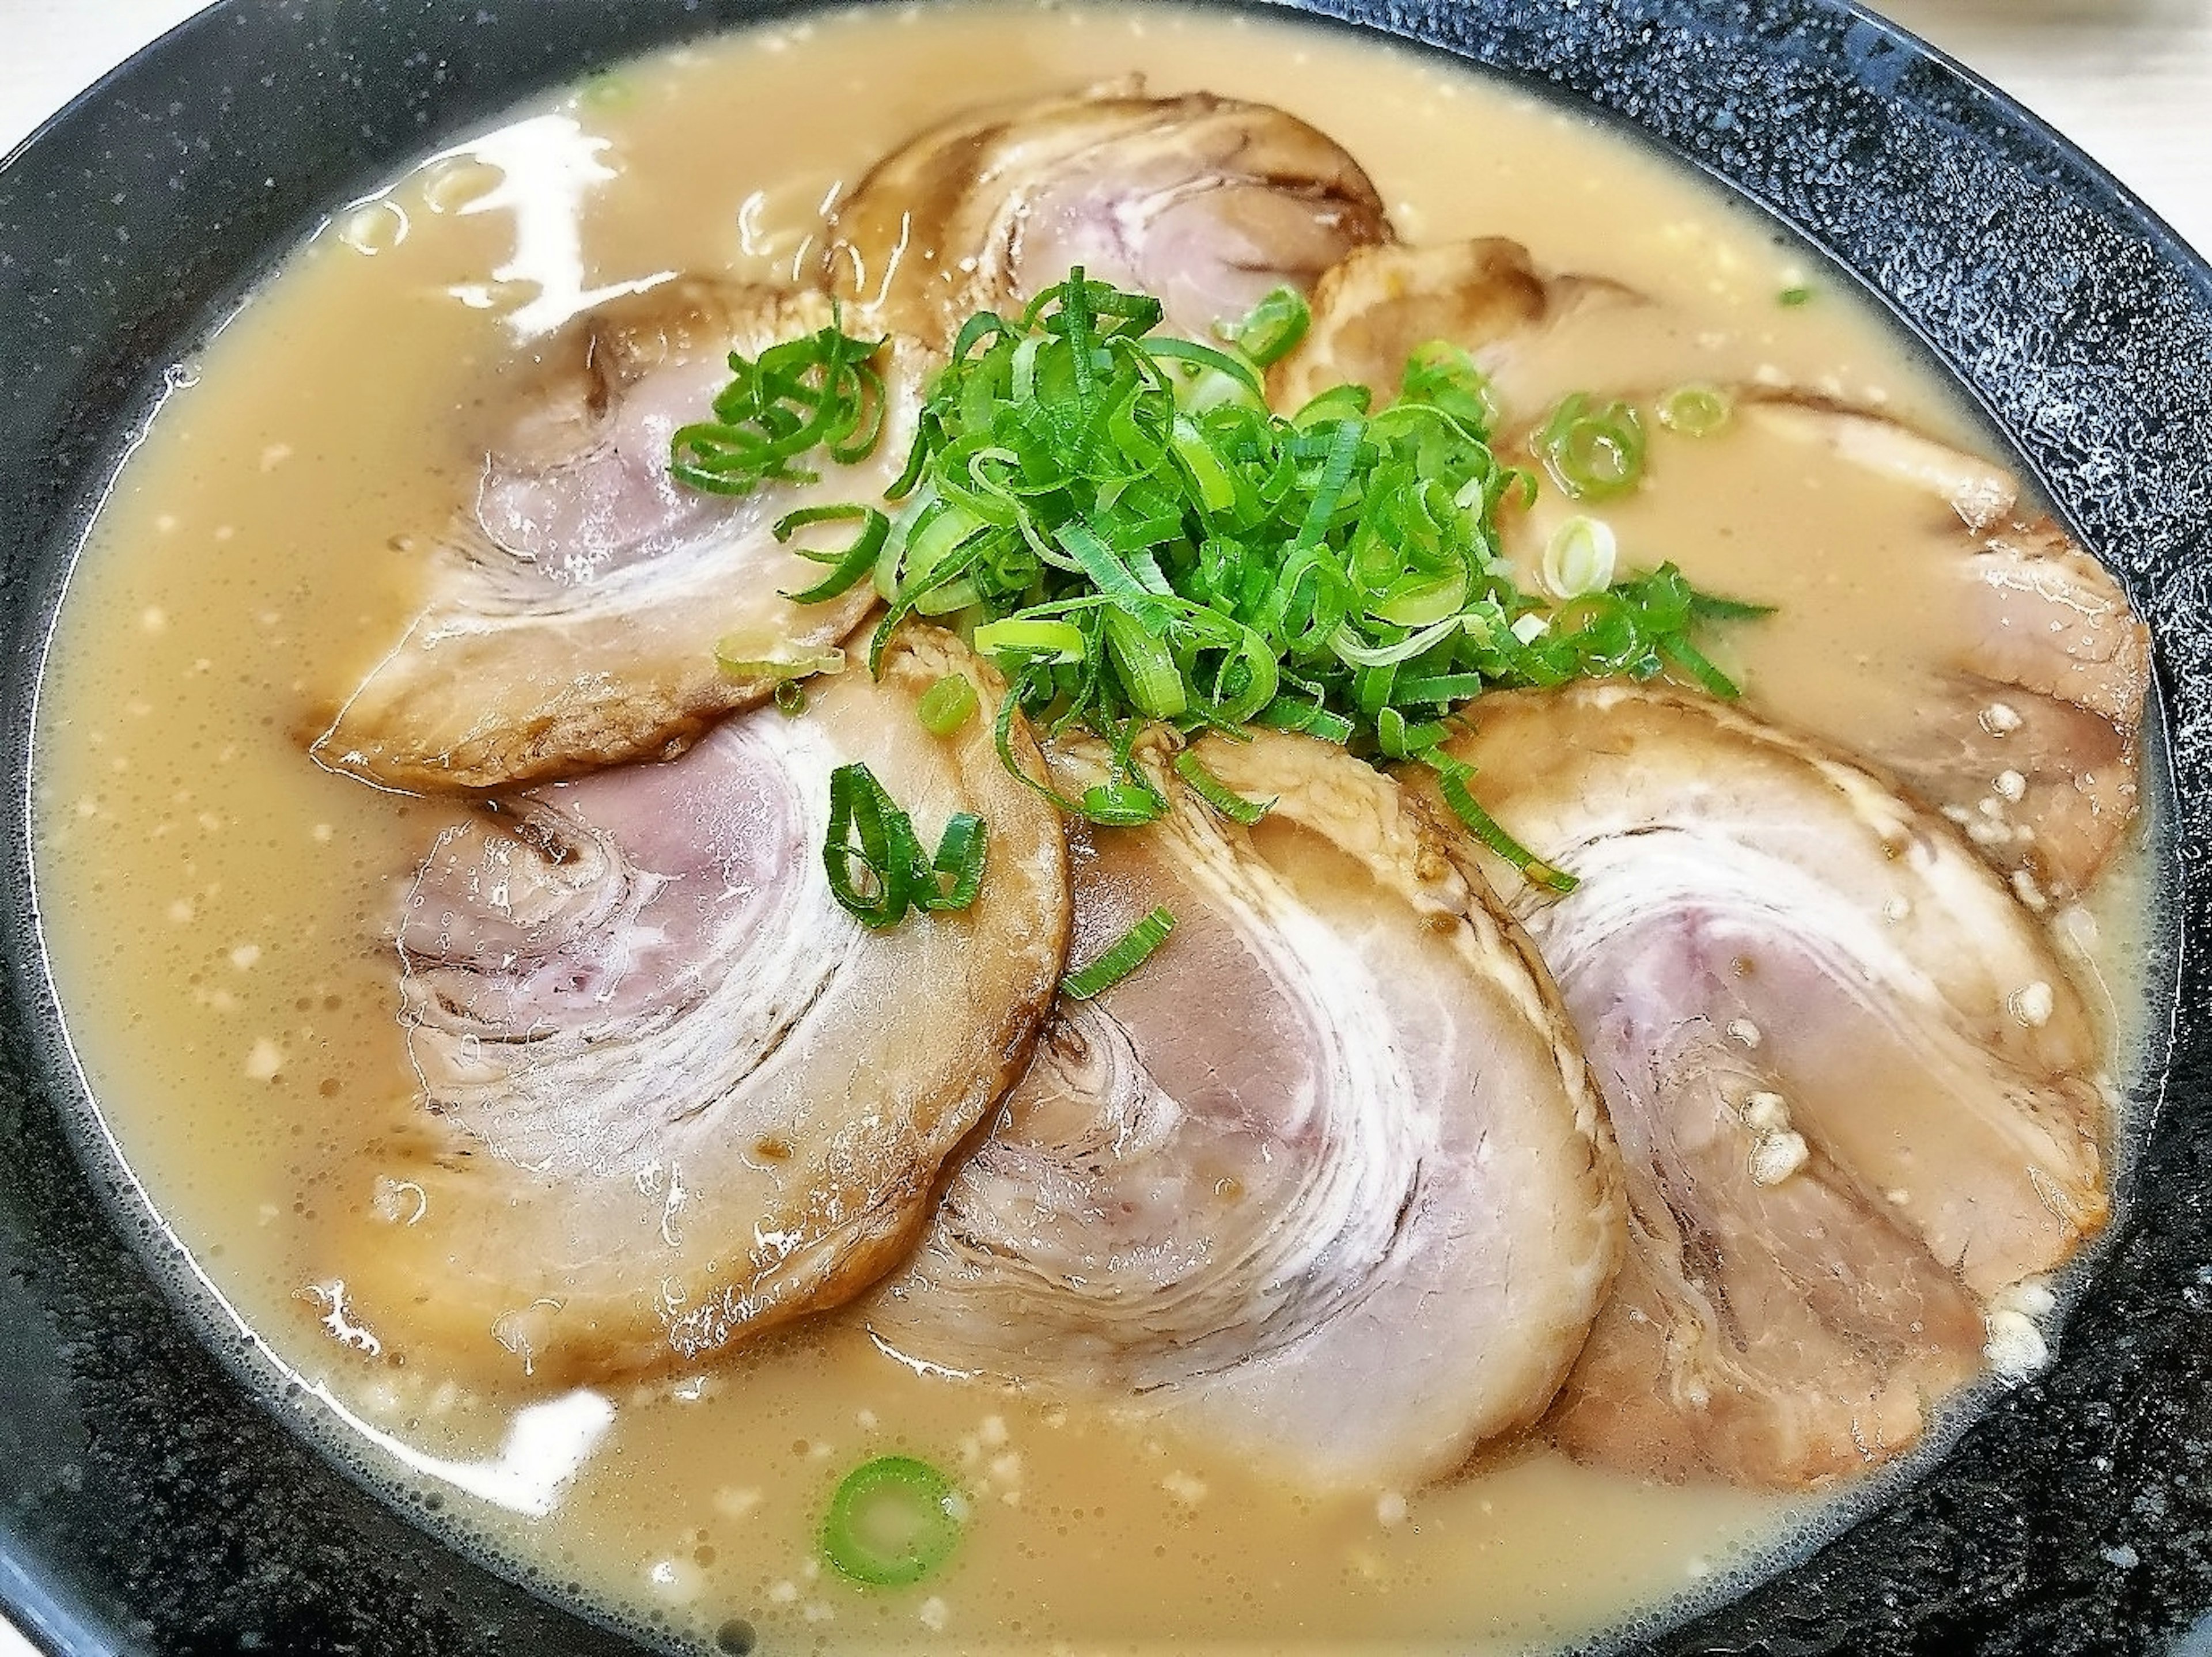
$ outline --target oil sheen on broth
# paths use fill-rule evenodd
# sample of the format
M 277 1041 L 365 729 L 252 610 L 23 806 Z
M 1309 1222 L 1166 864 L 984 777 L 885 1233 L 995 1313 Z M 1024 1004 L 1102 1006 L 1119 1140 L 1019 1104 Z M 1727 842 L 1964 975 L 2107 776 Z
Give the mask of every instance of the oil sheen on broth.
M 1319 1497 L 1259 1467 L 1092 1412 L 915 1375 L 833 1315 L 672 1379 L 546 1402 L 499 1375 L 372 1364 L 312 1259 L 318 1220 L 364 1201 L 418 1107 L 395 1009 L 390 930 L 441 807 L 363 787 L 307 763 L 302 744 L 418 605 L 416 545 L 476 484 L 489 385 L 568 314 L 676 271 L 788 281 L 831 202 L 880 154 L 951 110 L 1141 72 L 1153 92 L 1199 88 L 1273 103 L 1315 123 L 1359 158 L 1408 242 L 1494 233 L 1522 240 L 1545 266 L 1628 278 L 1691 321 L 1689 349 L 1943 432 L 1961 428 L 1943 392 L 1793 249 L 1651 157 L 1574 118 L 1422 58 L 1290 26 L 1165 10 L 963 9 L 830 16 L 641 61 L 436 158 L 334 217 L 224 327 L 154 418 L 97 525 L 66 605 L 41 707 L 39 888 L 58 984 L 109 1130 L 196 1266 L 296 1372 L 339 1406 L 354 1453 L 377 1474 L 437 1490 L 454 1522 L 600 1605 L 708 1646 L 744 1618 L 768 1648 L 1160 1649 L 1540 1648 L 1723 1577 L 1790 1531 L 1803 1504 L 1714 1485 L 1662 1486 L 1579 1466 L 1538 1444 L 1490 1453 L 1468 1478 L 1424 1492 Z M 1833 731 L 1838 708 L 1877 707 L 1932 613 L 1900 492 L 1872 478 L 1847 499 L 1781 464 L 1732 465 L 1717 446 L 1690 452 L 1633 507 L 1637 557 L 1674 559 L 1699 585 L 1776 605 L 1773 617 L 1730 634 L 1729 659 L 1763 710 Z M 952 1471 L 975 1508 L 955 1563 L 913 1590 L 857 1589 L 817 1563 L 821 1506 L 849 1466 L 896 1449 Z M 2137 893 L 2124 865 L 2102 879 L 2077 930 L 2110 1009 L 2134 1005 Z M 1745 502 L 1732 537 L 1691 534 L 1684 504 L 1723 489 Z

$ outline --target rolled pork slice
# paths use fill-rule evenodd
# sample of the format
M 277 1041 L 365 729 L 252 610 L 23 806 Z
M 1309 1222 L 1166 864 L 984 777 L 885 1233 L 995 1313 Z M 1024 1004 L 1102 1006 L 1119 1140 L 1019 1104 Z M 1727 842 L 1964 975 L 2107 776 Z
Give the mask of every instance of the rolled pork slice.
M 891 647 L 879 683 L 859 671 L 814 683 L 803 715 L 768 707 L 728 720 L 679 759 L 544 786 L 458 818 L 442 833 L 410 896 L 400 935 L 402 1019 L 422 1092 L 410 1143 L 344 1217 L 329 1251 L 355 1315 L 390 1351 L 422 1344 L 560 1381 L 692 1361 L 859 1292 L 912 1247 L 941 1164 L 1018 1076 L 1063 966 L 1069 913 L 1064 836 L 1056 811 L 1007 772 L 994 750 L 989 711 L 1002 687 L 950 636 L 912 629 Z M 823 863 L 830 770 L 865 762 L 933 848 L 953 811 L 976 811 L 989 825 L 985 879 L 972 908 L 912 916 L 891 932 L 871 932 L 833 900 Z M 931 737 L 916 720 L 919 697 L 950 672 L 975 683 L 985 709 L 950 737 Z M 1016 749 L 1038 762 L 1018 724 Z
M 430 553 L 425 603 L 410 627 L 352 694 L 313 750 L 322 763 L 388 786 L 413 790 L 506 788 L 635 760 L 673 757 L 726 713 L 761 702 L 776 683 L 772 674 L 734 677 L 717 665 L 717 646 L 728 640 L 744 661 L 785 661 L 832 649 L 854 631 L 874 600 L 866 581 L 834 600 L 800 606 L 782 595 L 811 587 L 827 572 L 775 537 L 775 522 L 799 507 L 848 502 L 877 506 L 909 447 L 924 362 L 917 347 L 894 340 L 877 357 L 885 385 L 884 434 L 869 457 L 842 465 L 818 452 L 799 464 L 817 474 L 815 483 L 769 483 L 738 498 L 697 492 L 672 476 L 670 440 L 679 427 L 708 418 L 734 349 L 750 355 L 829 325 L 834 309 L 827 295 L 690 278 L 624 298 L 579 319 L 548 345 L 542 370 L 528 377 L 485 467 L 477 501 L 457 516 Z
M 2027 1314 L 2044 1302 L 2042 1282 L 2104 1224 L 2108 1202 L 2101 1149 L 2108 1126 L 2100 1037 L 2040 925 L 1951 826 L 1858 766 L 1720 703 L 1636 686 L 1588 685 L 1483 698 L 1450 751 L 1480 769 L 1474 786 L 1501 825 L 1580 880 L 1565 897 L 1514 884 L 1510 901 L 1555 976 L 1602 1093 L 1622 1160 L 1632 1216 L 1628 1265 L 1551 1418 L 1560 1441 L 1577 1456 L 1648 1474 L 1714 1476 L 1781 1488 L 1810 1485 L 1881 1462 L 1913 1445 L 1942 1397 L 1983 1372 L 1985 1346 L 2014 1364 L 2041 1339 Z
M 1590 350 L 1584 337 L 1602 337 L 1605 366 L 1615 375 L 1644 355 L 1680 353 L 1667 313 L 1624 285 L 1602 277 L 1542 271 L 1520 243 L 1505 238 L 1486 237 L 1417 247 L 1398 243 L 1358 247 L 1320 277 L 1311 297 L 1312 322 L 1304 340 L 1269 370 L 1269 400 L 1287 415 L 1342 383 L 1366 385 L 1380 408 L 1397 395 L 1409 355 L 1439 340 L 1468 352 L 1489 379 L 1503 425 L 1532 423 L 1565 391 L 1591 387 L 1574 381 Z
M 1902 693 L 1864 709 L 1792 710 L 1797 721 L 1885 766 L 1948 816 L 1990 861 L 2013 878 L 2018 895 L 2034 909 L 2069 901 L 2087 889 L 2122 843 L 2140 808 L 2140 728 L 2150 680 L 2149 636 L 2112 575 L 2046 515 L 2022 508 L 2018 482 L 2005 468 L 1875 413 L 1795 395 L 1758 393 L 1745 399 L 1744 418 L 1799 447 L 1805 458 L 1868 472 L 1927 498 L 1926 558 L 1950 573 L 1954 626 Z
M 1171 811 L 1151 827 L 1098 833 L 1075 848 L 1076 959 L 1094 956 L 1157 904 L 1172 911 L 1176 930 L 1150 962 L 1091 1002 L 1061 998 L 1029 1071 L 951 1181 L 920 1251 L 862 1308 L 877 1340 L 910 1362 L 1045 1390 L 1104 1397 L 1168 1427 L 1264 1457 L 1310 1484 L 1404 1490 L 1454 1472 L 1481 1443 L 1540 1416 L 1582 1344 L 1620 1249 L 1620 1212 L 1584 1067 L 1554 999 L 1517 933 L 1443 853 L 1438 835 L 1390 780 L 1316 738 L 1256 731 L 1249 743 L 1206 737 L 1194 753 L 1231 790 L 1276 804 L 1255 829 L 1228 823 L 1164 771 Z M 1061 754 L 1063 772 L 1097 758 Z
M 1103 90 L 977 111 L 926 131 L 877 164 L 835 214 L 825 255 L 825 276 L 836 290 L 901 330 L 945 348 L 975 312 L 1015 309 L 1082 266 L 1089 277 L 1153 294 L 1166 305 L 1165 331 L 1204 340 L 1279 285 L 1304 289 L 1352 248 L 1390 238 L 1382 200 L 1357 162 L 1323 133 L 1275 107 L 1200 93 L 1159 98 Z

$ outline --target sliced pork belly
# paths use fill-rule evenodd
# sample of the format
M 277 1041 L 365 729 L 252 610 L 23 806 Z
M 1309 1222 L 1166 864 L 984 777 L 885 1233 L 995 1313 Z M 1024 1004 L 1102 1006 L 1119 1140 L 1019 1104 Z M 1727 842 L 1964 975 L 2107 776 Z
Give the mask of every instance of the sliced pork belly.
M 1605 1100 L 1620 1151 L 1632 1216 L 1631 1261 L 1553 1415 L 1559 1437 L 1576 1454 L 1650 1473 L 1705 1471 L 1755 1484 L 1801 1486 L 1880 1462 L 1915 1442 L 1933 1402 L 1979 1370 L 1984 1306 L 2066 1261 L 2106 1215 L 2099 1038 L 2041 927 L 1952 828 L 1860 768 L 1720 704 L 1636 687 L 1588 686 L 1482 700 L 1453 751 L 1479 768 L 1478 792 L 1507 829 L 1581 878 L 1571 895 L 1554 899 L 1521 885 L 1512 901 L 1557 980 Z
M 1322 277 L 1312 295 L 1312 323 L 1305 339 L 1269 371 L 1269 398 L 1279 411 L 1291 412 L 1314 396 L 1343 382 L 1367 385 L 1381 406 L 1397 394 L 1408 356 L 1431 343 L 1444 342 L 1468 352 L 1488 381 L 1502 439 L 1534 428 L 1569 393 L 1637 399 L 1688 381 L 1749 377 L 1758 360 L 1742 341 L 1718 357 L 1712 330 L 1700 319 L 1602 274 L 1543 270 L 1522 244 L 1506 238 L 1482 237 L 1419 247 L 1395 243 L 1358 248 Z
M 953 1180 L 921 1251 L 865 1308 L 877 1339 L 915 1362 L 1041 1387 L 1101 1393 L 1185 1431 L 1267 1455 L 1314 1483 L 1403 1488 L 1453 1471 L 1480 1442 L 1539 1415 L 1579 1348 L 1617 1258 L 1620 1223 L 1583 1065 L 1541 975 L 1399 789 L 1368 767 L 1312 738 L 1258 732 L 1248 744 L 1207 737 L 1196 752 L 1231 789 L 1278 804 L 1255 831 L 1224 822 L 1167 774 L 1171 814 L 1139 832 L 1103 832 L 1075 852 L 1076 959 L 1095 954 L 1156 904 L 1172 910 L 1176 930 L 1152 961 L 1091 1003 L 1061 1000 L 1027 1074 Z
M 880 683 L 857 671 L 822 682 L 801 717 L 767 708 L 726 721 L 680 759 L 550 786 L 457 821 L 441 836 L 412 895 L 401 937 L 403 1023 L 438 1136 L 386 1170 L 380 1187 L 412 1195 L 348 1216 L 334 1262 L 356 1313 L 391 1350 L 428 1339 L 453 1357 L 514 1357 L 538 1375 L 588 1377 L 696 1356 L 857 1293 L 911 1246 L 939 1165 L 1018 1073 L 1063 964 L 1068 912 L 1064 838 L 1053 808 L 1006 773 L 982 716 L 950 739 L 930 738 L 916 722 L 917 699 L 945 672 L 966 673 L 990 704 L 1000 688 L 962 646 L 940 634 L 915 634 L 892 648 Z M 830 771 L 854 760 L 866 761 L 933 847 L 951 812 L 973 810 L 989 824 L 987 876 L 975 905 L 871 934 L 833 901 L 823 871 Z
M 1421 247 L 1395 244 L 1358 248 L 1322 276 L 1311 297 L 1312 323 L 1305 339 L 1269 372 L 1269 400 L 1287 413 L 1340 383 L 1367 385 L 1382 403 L 1396 395 L 1409 355 L 1433 342 L 1443 341 L 1469 352 L 1490 379 L 1503 416 L 1517 424 L 1533 422 L 1566 391 L 1593 389 L 1580 364 L 1593 353 L 1583 336 L 1602 336 L 1607 376 L 1598 384 L 1614 385 L 1631 327 L 1637 339 L 1631 349 L 1671 346 L 1662 312 L 1623 285 L 1601 277 L 1541 273 L 1521 244 L 1505 238 L 1487 237 Z
M 877 500 L 906 457 L 921 367 L 913 348 L 893 344 L 879 356 L 888 384 L 886 430 L 872 457 L 846 467 L 818 456 L 818 483 L 771 485 L 736 499 L 694 492 L 670 476 L 670 440 L 678 427 L 703 419 L 729 376 L 726 358 L 817 331 L 832 319 L 825 296 L 692 279 L 617 301 L 575 323 L 553 342 L 487 464 L 476 506 L 459 516 L 433 554 L 424 610 L 350 698 L 314 750 L 325 763 L 401 788 L 497 788 L 680 751 L 724 713 L 762 701 L 773 679 L 732 677 L 716 665 L 716 645 L 726 638 L 763 662 L 835 646 L 854 628 L 873 598 L 865 582 L 838 600 L 801 607 L 780 596 L 815 585 L 824 571 L 774 539 L 775 521 L 802 504 Z
M 1797 720 L 1885 765 L 1955 822 L 2034 907 L 2075 895 L 2089 884 L 2132 823 L 2140 798 L 2137 736 L 2149 681 L 2148 635 L 2110 574 L 2047 517 L 2021 513 L 2018 483 L 2006 469 L 1875 415 L 1795 397 L 1755 396 L 1745 403 L 1745 418 L 1838 464 L 1874 472 L 1929 498 L 1926 557 L 1955 571 L 1955 625 L 1909 688 L 1869 726 L 1856 711 L 1791 710 Z
M 1381 199 L 1356 161 L 1326 136 L 1279 109 L 1199 93 L 1164 98 L 1102 92 L 983 110 L 927 130 L 878 164 L 834 215 L 825 269 L 836 290 L 878 311 L 890 326 L 945 345 L 975 311 L 1012 309 L 1082 266 L 1090 276 L 1155 294 L 1166 304 L 1166 331 L 1205 339 L 1216 322 L 1240 319 L 1265 294 L 1286 282 L 1303 290 L 1351 249 L 1389 237 Z

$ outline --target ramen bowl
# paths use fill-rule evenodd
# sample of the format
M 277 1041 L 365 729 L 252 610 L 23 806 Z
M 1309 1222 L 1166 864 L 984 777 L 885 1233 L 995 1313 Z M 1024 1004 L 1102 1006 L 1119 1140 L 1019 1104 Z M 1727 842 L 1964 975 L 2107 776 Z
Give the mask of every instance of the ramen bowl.
M 410 161 L 527 97 L 653 48 L 799 12 L 789 7 L 658 0 L 595 9 L 228 1 L 159 42 L 58 117 L 0 171 L 0 628 L 5 628 L 5 1019 L 0 1096 L 0 1605 L 54 1650 L 613 1651 L 666 1643 L 650 1624 L 615 1630 L 574 1614 L 576 1584 L 501 1568 L 435 1535 L 432 1514 L 372 1491 L 331 1454 L 328 1405 L 283 1375 L 153 1216 L 94 1108 L 56 1002 L 31 881 L 32 714 L 57 605 L 89 518 L 181 360 L 317 222 Z M 1320 30 L 1381 35 L 1460 60 L 1581 111 L 1698 169 L 1823 252 L 1958 381 L 2076 535 L 2116 572 L 2154 635 L 2159 680 L 2148 774 L 2159 800 L 2146 1059 L 2132 1099 L 2142 1147 L 2121 1176 L 2119 1211 L 2045 1371 L 1996 1399 L 1937 1456 L 1884 1480 L 1845 1528 L 1815 1533 L 1725 1602 L 1690 1597 L 1620 1638 L 1665 1651 L 2139 1650 L 2181 1636 L 2212 1598 L 2212 1216 L 2205 1212 L 2209 1023 L 2203 962 L 2212 592 L 2203 555 L 2212 512 L 2212 271 L 2111 179 L 2018 107 L 1889 25 L 1840 3 L 1505 3 L 1286 6 Z

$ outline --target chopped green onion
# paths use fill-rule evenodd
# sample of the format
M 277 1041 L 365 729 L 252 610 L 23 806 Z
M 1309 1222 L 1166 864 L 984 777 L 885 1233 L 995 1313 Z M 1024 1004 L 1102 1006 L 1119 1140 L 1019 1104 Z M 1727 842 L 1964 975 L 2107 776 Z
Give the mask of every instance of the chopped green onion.
M 852 505 L 806 507 L 785 515 L 774 526 L 773 532 L 778 543 L 787 543 L 797 531 L 816 523 L 860 520 L 863 526 L 843 552 L 823 552 L 805 548 L 796 549 L 799 556 L 833 566 L 830 574 L 814 586 L 782 595 L 796 604 L 814 604 L 842 595 L 874 568 L 890 532 L 890 519 L 879 510 Z
M 1166 801 L 1150 786 L 1138 780 L 1091 786 L 1085 791 L 1076 809 L 1079 814 L 1094 822 L 1109 827 L 1138 827 L 1157 821 L 1166 811 Z
M 1276 729 L 1310 733 L 1341 746 L 1348 743 L 1355 732 L 1353 722 L 1314 702 L 1293 697 L 1278 697 L 1255 714 L 1255 722 Z
M 1694 619 L 1704 621 L 1728 621 L 1759 619 L 1774 613 L 1774 606 L 1731 598 L 1694 590 L 1690 596 L 1690 613 Z
M 1012 681 L 992 725 L 1006 767 L 1061 810 L 1113 826 L 1150 822 L 1168 810 L 1163 793 L 1129 758 L 1146 721 L 1170 721 L 1186 737 L 1255 724 L 1310 734 L 1376 763 L 1431 756 L 1450 710 L 1493 686 L 1548 687 L 1585 677 L 1676 677 L 1721 695 L 1735 689 L 1698 646 L 1699 629 L 1764 612 L 1697 591 L 1671 565 L 1622 576 L 1610 531 L 1593 519 L 1571 520 L 1547 550 L 1543 592 L 1520 587 L 1499 535 L 1502 503 L 1535 501 L 1536 474 L 1501 458 L 1488 440 L 1498 413 L 1487 380 L 1463 349 L 1434 341 L 1411 354 L 1397 387 L 1334 386 L 1285 419 L 1264 404 L 1261 374 L 1309 319 L 1294 294 L 1272 295 L 1217 343 L 1160 337 L 1161 302 L 1086 278 L 1079 269 L 1018 311 L 970 317 L 924 397 L 902 474 L 878 504 L 805 507 L 777 522 L 782 540 L 813 525 L 852 525 L 848 543 L 795 550 L 828 571 L 798 598 L 818 603 L 871 580 L 884 606 L 867 644 L 871 672 L 908 616 L 937 617 L 968 635 Z M 884 417 L 873 343 L 831 329 L 734 361 L 712 420 L 678 434 L 676 476 L 726 493 L 805 476 L 810 445 L 844 461 L 878 440 Z M 1574 500 L 1601 501 L 1635 489 L 1644 475 L 1645 434 L 1634 408 L 1576 394 L 1557 405 L 1530 443 L 1542 469 Z M 888 800 L 872 812 L 855 797 L 837 847 L 847 895 L 883 925 L 960 881 L 908 850 Z M 1054 735 L 1085 730 L 1114 745 L 1109 774 L 1070 799 L 1016 745 L 1018 716 Z M 1657 417 L 1674 429 L 1700 428 L 1726 401 L 1710 387 L 1683 386 L 1659 404 Z M 736 654 L 743 665 L 799 665 L 765 648 Z
M 949 818 L 931 868 L 932 876 L 945 877 L 950 885 L 941 885 L 935 877 L 923 881 L 919 906 L 931 912 L 963 911 L 970 907 L 979 895 L 988 850 L 988 824 L 976 814 L 959 811 Z
M 580 91 L 579 101 L 587 107 L 598 110 L 611 110 L 626 107 L 635 100 L 635 94 L 634 84 L 629 77 L 612 69 L 603 69 L 592 72 L 586 80 Z
M 1542 574 L 1546 586 L 1560 598 L 1574 598 L 1601 592 L 1613 584 L 1617 559 L 1617 540 L 1611 527 L 1601 520 L 1577 514 L 1563 521 L 1549 537 L 1542 558 Z
M 1574 500 L 1607 500 L 1629 492 L 1641 479 L 1645 443 L 1639 418 L 1631 404 L 1617 401 L 1593 412 L 1587 395 L 1575 392 L 1562 399 L 1531 444 L 1559 488 Z
M 842 671 L 847 660 L 842 649 L 832 646 L 796 646 L 777 641 L 763 645 L 757 636 L 731 634 L 716 645 L 716 663 L 725 676 L 735 679 L 795 680 L 817 674 L 835 674 Z
M 1259 301 L 1247 316 L 1230 331 L 1229 337 L 1259 367 L 1267 369 L 1302 343 L 1310 327 L 1310 310 L 1304 298 L 1292 288 L 1278 287 Z
M 1104 624 L 1109 651 L 1135 708 L 1152 719 L 1172 719 L 1183 713 L 1188 704 L 1183 677 L 1174 658 L 1163 640 L 1154 637 L 1127 610 L 1115 609 L 1105 611 Z
M 1484 844 L 1533 883 L 1563 895 L 1573 891 L 1579 883 L 1576 877 L 1540 859 L 1506 831 L 1474 798 L 1466 784 L 1474 774 L 1473 767 L 1443 754 L 1432 752 L 1424 757 L 1437 773 L 1438 790 L 1449 808 Z
M 1168 938 L 1176 926 L 1172 913 L 1163 906 L 1152 910 L 1112 945 L 1082 969 L 1062 978 L 1060 992 L 1074 1000 L 1090 1000 L 1123 980 L 1145 963 Z
M 1480 371 L 1468 351 L 1446 341 L 1436 339 L 1417 348 L 1407 361 L 1401 380 L 1401 395 L 1402 401 L 1436 408 L 1478 436 L 1486 439 L 1495 426 L 1498 412 L 1487 376 Z
M 1793 286 L 1784 289 L 1778 295 L 1778 303 L 1786 307 L 1796 307 L 1806 304 L 1812 296 L 1812 289 L 1806 286 Z
M 776 683 L 772 693 L 772 700 L 775 707 L 787 717 L 796 717 L 805 711 L 808 701 L 804 683 L 798 680 L 787 679 Z
M 932 736 L 947 737 L 957 731 L 975 714 L 980 701 L 973 683 L 961 673 L 947 673 L 933 683 L 921 698 L 916 710 L 919 721 Z
M 1215 810 L 1227 819 L 1249 827 L 1261 821 L 1274 805 L 1274 800 L 1255 801 L 1237 794 L 1206 768 L 1193 752 L 1187 750 L 1178 755 L 1173 767 L 1184 781 Z
M 927 858 L 907 814 L 897 807 L 866 764 L 856 762 L 836 768 L 830 777 L 830 820 L 824 844 L 824 865 L 834 898 L 871 930 L 887 930 L 898 925 L 912 909 L 954 910 L 968 908 L 980 890 L 988 844 L 987 826 L 974 813 L 957 813 L 949 820 L 935 859 Z M 940 885 L 940 877 L 950 877 L 950 888 Z
M 902 1587 L 918 1581 L 941 1566 L 958 1545 L 969 1511 L 965 1499 L 945 1473 L 913 1457 L 893 1455 L 870 1460 L 848 1473 L 834 1491 L 820 1529 L 822 1555 L 835 1569 L 854 1581 L 870 1587 Z
M 792 464 L 818 448 L 827 448 L 833 460 L 847 464 L 871 452 L 880 434 L 886 410 L 884 381 L 871 361 L 884 342 L 847 336 L 836 320 L 812 335 L 772 345 L 754 360 L 733 351 L 728 360 L 734 379 L 714 402 L 713 419 L 682 427 L 671 438 L 671 476 L 696 489 L 725 495 L 748 495 L 765 482 L 811 483 L 819 475 Z
M 1718 432 L 1729 423 L 1733 412 L 1733 402 L 1728 392 L 1710 385 L 1692 382 L 1664 393 L 1655 408 L 1660 424 L 1686 437 L 1704 437 Z
M 1026 654 L 1051 664 L 1073 664 L 1083 661 L 1087 652 L 1087 642 L 1079 628 L 1061 621 L 1009 618 L 977 627 L 973 640 L 977 650 L 986 654 L 1006 653 Z
M 1692 646 L 1678 635 L 1669 635 L 1659 640 L 1658 649 L 1668 663 L 1707 694 L 1723 700 L 1735 700 L 1740 694 L 1739 687 Z

